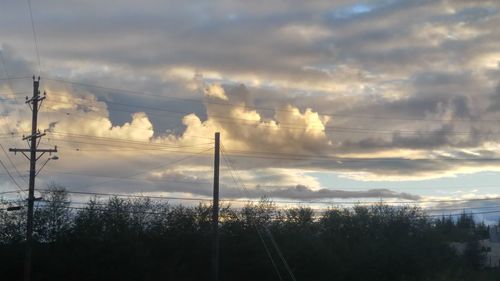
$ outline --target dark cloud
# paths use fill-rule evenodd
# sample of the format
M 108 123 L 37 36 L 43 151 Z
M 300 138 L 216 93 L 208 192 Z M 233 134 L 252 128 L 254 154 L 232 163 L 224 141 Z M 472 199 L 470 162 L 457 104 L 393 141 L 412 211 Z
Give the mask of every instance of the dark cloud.
M 500 110 L 500 83 L 496 88 L 495 92 L 490 96 L 490 104 L 488 107 L 488 111 L 493 112 Z
M 317 189 L 313 189 L 305 185 L 299 184 L 292 186 L 265 186 L 258 184 L 254 187 L 250 188 L 238 188 L 228 183 L 230 179 L 226 182 L 224 178 L 220 190 L 222 198 L 237 198 L 241 197 L 250 198 L 258 198 L 267 197 L 288 199 L 301 200 L 332 199 L 365 198 L 396 198 L 408 200 L 419 200 L 421 196 L 402 192 L 397 192 L 386 189 L 372 189 L 364 191 L 336 190 L 323 188 Z M 169 173 L 159 178 L 155 178 L 156 191 L 189 193 L 206 196 L 211 196 L 213 192 L 208 181 L 177 173 Z M 260 177 L 255 180 L 263 182 L 267 182 L 270 178 Z M 172 183 L 165 185 L 161 184 L 162 180 Z M 195 184 L 198 180 L 202 184 Z M 274 175 L 268 175 L 276 179 Z
M 324 189 L 314 190 L 302 185 L 294 186 L 296 187 L 275 189 L 267 194 L 271 197 L 288 198 L 302 200 L 324 199 L 335 198 L 343 198 L 341 199 L 350 198 L 396 198 L 410 200 L 416 200 L 420 199 L 420 196 L 407 193 L 400 193 L 385 189 L 374 189 L 363 191 L 354 191 L 338 190 Z

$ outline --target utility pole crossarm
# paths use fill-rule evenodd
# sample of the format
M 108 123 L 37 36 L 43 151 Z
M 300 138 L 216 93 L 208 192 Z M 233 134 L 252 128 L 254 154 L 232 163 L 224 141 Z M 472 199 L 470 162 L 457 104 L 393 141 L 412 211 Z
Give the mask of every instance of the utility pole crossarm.
M 56 145 L 54 149 L 37 149 L 36 148 L 35 153 L 40 152 L 41 154 L 37 156 L 35 155 L 35 161 L 41 158 L 45 153 L 49 153 L 49 154 L 58 152 L 57 151 L 57 147 Z M 16 154 L 19 152 L 23 154 L 30 162 L 32 158 L 25 153 L 31 153 L 32 150 L 30 149 L 25 149 L 9 148 L 10 153 L 11 152 L 15 152 L 13 153 Z
M 32 137 L 39 138 L 40 138 L 46 135 L 47 134 L 38 132 L 34 135 L 25 136 L 24 135 L 23 140 L 31 139 Z
M 54 153 L 58 152 L 57 149 L 57 147 L 53 148 L 55 149 L 36 149 L 36 152 L 49 153 Z M 23 149 L 13 148 L 9 148 L 9 151 L 12 152 L 16 153 L 19 152 L 31 152 L 31 149 Z
M 27 99 L 25 103 L 32 103 L 36 98 L 36 101 L 41 102 L 39 101 L 43 101 L 46 97 L 45 96 L 43 97 L 37 96 L 32 98 L 28 100 Z

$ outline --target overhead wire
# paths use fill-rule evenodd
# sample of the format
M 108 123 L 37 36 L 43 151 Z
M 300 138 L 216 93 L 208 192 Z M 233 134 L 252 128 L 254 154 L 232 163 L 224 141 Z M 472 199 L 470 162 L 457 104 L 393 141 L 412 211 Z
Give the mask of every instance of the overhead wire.
M 292 279 L 294 281 L 296 281 L 295 275 L 289 266 L 288 263 L 284 257 L 282 252 L 280 248 L 274 239 L 273 235 L 269 229 L 266 225 L 263 225 L 264 228 L 266 232 L 270 238 L 271 242 L 282 262 L 287 272 Z M 243 182 L 230 163 L 225 156 L 224 151 L 224 147 L 222 143 L 221 144 L 221 153 L 230 171 L 232 171 L 236 174 L 236 178 L 239 179 L 237 183 L 236 180 L 234 184 L 238 186 L 238 182 L 243 189 L 244 192 L 248 194 L 248 190 Z M 263 243 L 265 244 L 264 240 L 259 230 L 257 225 L 255 225 L 257 231 Z
M 444 217 L 455 216 L 470 215 L 487 214 L 496 213 L 500 212 L 500 210 L 487 211 L 476 211 L 478 210 L 490 209 L 500 207 L 498 205 L 494 206 L 482 206 L 476 207 L 472 206 L 460 208 L 455 208 L 451 209 L 441 208 L 437 209 L 433 208 L 426 208 L 422 210 L 429 213 L 440 211 L 463 211 L 459 213 L 454 213 L 448 214 L 444 213 L 440 214 L 425 214 L 424 217 Z M 209 198 L 179 197 L 165 196 L 135 195 L 131 194 L 109 193 L 95 192 L 75 191 L 71 191 L 65 190 L 66 193 L 73 194 L 93 195 L 98 196 L 109 196 L 120 197 L 148 199 L 176 200 L 195 201 L 204 201 L 209 202 L 213 200 Z M 249 203 L 252 202 L 263 202 L 261 201 L 253 200 L 231 199 L 222 199 L 219 201 L 226 202 L 232 202 L 236 201 Z M 0 192 L 0 194 L 17 193 L 24 191 L 25 190 L 16 190 L 14 191 L 10 191 Z M 50 192 L 53 190 L 47 189 L 39 189 L 39 191 L 46 192 Z M 477 210 L 474 212 L 466 212 L 466 210 Z M 76 204 L 88 204 L 83 202 L 75 203 Z M 327 212 L 333 209 L 327 209 L 326 213 Z M 276 201 L 269 201 L 273 203 L 276 203 Z
M 197 201 L 210 201 L 213 199 L 207 198 L 186 197 L 166 196 L 141 195 L 127 194 L 113 193 L 99 192 L 79 191 L 65 190 L 66 193 L 71 194 L 87 195 L 100 196 L 124 197 L 130 198 L 145 199 L 170 200 L 176 200 Z M 49 192 L 52 190 L 48 189 L 37 189 L 40 191 Z
M 0 81 L 18 80 L 28 79 L 32 79 L 32 77 L 30 76 L 21 76 L 17 77 L 13 77 L 5 78 L 0 78 Z
M 359 162 L 366 162 L 370 161 L 379 162 L 388 162 L 414 161 L 412 162 L 423 161 L 452 162 L 495 162 L 500 161 L 500 158 L 494 157 L 487 158 L 483 157 L 482 158 L 476 157 L 466 158 L 462 157 L 458 158 L 446 157 L 410 158 L 391 157 L 365 158 L 356 157 L 352 158 L 342 157 L 337 157 L 333 155 L 307 154 L 299 154 L 282 152 L 270 151 L 244 150 L 233 150 L 226 150 L 232 156 L 251 158 L 256 158 L 280 160 L 308 160 L 333 161 L 340 165 L 344 163 Z M 48 131 L 49 134 L 61 135 L 70 137 L 98 139 L 103 141 L 139 144 L 146 144 L 152 146 L 161 146 L 162 144 L 151 142 L 144 142 L 117 138 L 99 137 L 92 135 L 74 134 L 56 131 Z M 114 146 L 109 144 L 87 142 L 81 141 L 71 141 L 60 139 L 51 139 L 66 142 L 70 142 L 94 145 Z
M 264 248 L 267 255 L 270 260 L 274 270 L 280 280 L 283 280 L 281 274 L 269 248 L 268 248 L 267 244 L 264 239 L 261 232 L 256 224 L 252 221 L 251 222 L 252 224 L 255 229 L 260 240 Z M 230 166 L 228 164 L 228 169 L 236 187 L 238 187 L 238 184 L 233 174 L 233 172 Z M 238 216 L 235 217 L 239 220 L 242 221 Z M 225 161 L 224 155 L 223 153 L 222 157 Z
M 280 258 L 286 269 L 293 281 L 297 281 L 294 274 L 290 267 L 281 250 L 279 246 L 275 240 L 273 235 L 269 228 L 268 227 L 264 227 L 265 230 L 269 237 L 272 244 L 276 250 Z
M 436 218 L 462 216 L 466 215 L 469 216 L 477 215 L 488 214 L 500 213 L 500 210 L 487 211 L 467 212 L 464 211 L 468 210 L 480 210 L 490 208 L 488 207 L 472 207 L 468 208 L 458 209 L 463 211 L 459 213 L 439 214 L 425 214 L 421 216 L 423 217 L 432 218 Z M 177 197 L 172 197 L 172 199 L 165 197 L 165 199 L 174 200 L 200 201 L 211 201 L 211 199 L 204 200 L 203 198 Z M 155 197 L 145 196 L 136 196 L 132 195 L 130 196 L 124 196 L 122 197 L 141 198 L 151 198 L 155 199 Z M 6 192 L 0 192 L 0 194 L 18 193 L 22 191 L 8 191 Z M 5 200 L 2 202 L 20 202 L 20 200 L 16 200 L 6 201 Z M 75 202 L 75 204 L 88 204 L 88 202 Z M 332 210 L 331 208 L 325 212 L 321 213 L 324 214 Z M 50 200 L 42 199 L 42 201 L 51 202 Z M 99 205 L 106 205 L 106 203 L 102 203 Z M 66 203 L 72 203 L 70 200 Z M 229 200 L 220 200 L 223 201 L 231 201 Z M 129 212 L 135 212 L 133 211 L 126 211 Z M 154 213 L 157 214 L 163 214 L 161 213 Z M 47 191 L 46 189 L 41 191 Z M 105 192 L 104 195 L 108 195 Z M 73 192 L 67 192 L 70 193 L 75 193 Z M 96 194 L 99 195 L 99 193 Z
M 5 59 L 3 54 L 3 50 L 4 49 L 0 50 L 0 62 L 2 66 L 3 71 L 5 75 L 5 78 L 7 82 L 7 84 L 12 95 L 14 92 L 10 76 L 6 66 Z
M 270 123 L 264 119 L 258 120 L 210 114 L 208 117 L 215 120 L 220 123 L 232 125 L 251 126 L 278 128 L 297 130 L 316 130 L 326 132 L 364 134 L 369 133 L 373 134 L 392 135 L 396 134 L 407 135 L 415 134 L 421 136 L 448 135 L 464 136 L 473 135 L 483 135 L 487 136 L 496 135 L 500 135 L 500 132 L 496 133 L 494 132 L 482 133 L 470 131 L 440 131 L 441 128 L 438 128 L 434 131 L 395 129 L 378 129 L 354 127 L 317 125 L 297 126 L 291 123 L 285 123 L 269 120 L 276 123 Z M 158 116 L 174 118 L 167 115 L 184 116 L 192 112 L 186 112 L 140 105 L 134 104 L 134 105 L 109 101 L 102 101 L 108 104 L 136 108 L 152 110 L 165 113 Z M 138 111 L 130 110 L 126 110 L 114 108 L 106 108 L 107 111 L 112 111 L 132 113 L 136 113 Z M 60 101 L 59 103 L 69 104 L 67 101 Z M 149 111 L 148 114 L 155 115 L 159 115 Z
M 111 137 L 105 137 L 93 135 L 89 135 L 73 133 L 58 131 L 54 131 L 50 130 L 46 132 L 46 133 L 54 135 L 59 135 L 68 137 L 81 138 L 87 138 L 100 140 L 112 142 L 117 142 L 130 144 L 151 145 L 156 146 L 154 145 L 163 146 L 173 146 L 175 145 L 169 144 L 164 144 L 159 142 L 149 141 L 143 141 L 130 139 Z M 212 140 L 211 142 L 207 142 L 206 144 L 210 144 L 214 142 Z M 207 137 L 204 139 L 208 139 L 212 139 Z M 152 141 L 155 138 L 151 138 Z
M 10 172 L 7 167 L 0 158 L 0 164 L 4 169 L 8 175 L 11 180 L 17 188 L 25 193 L 24 189 L 21 186 L 15 179 Z
M 389 201 L 349 201 L 345 202 L 341 201 L 337 201 L 309 200 L 300 199 L 292 200 L 282 200 L 278 199 L 272 201 L 281 204 L 308 204 L 337 205 L 367 204 L 379 204 L 377 203 L 390 204 L 392 203 L 397 204 L 418 204 L 429 203 L 429 201 L 397 201 L 393 202 Z M 120 180 L 143 181 L 165 183 L 175 183 L 188 184 L 205 185 L 211 184 L 211 182 L 205 181 L 187 181 L 173 180 L 163 179 L 161 180 L 145 179 L 125 178 L 116 176 L 87 174 L 83 173 L 57 171 L 50 169 L 47 172 L 65 175 L 90 177 L 105 178 Z M 226 201 L 252 202 L 251 201 L 259 202 L 258 200 L 246 199 L 229 199 Z M 435 201 L 435 200 L 431 203 L 438 203 L 441 201 Z M 120 195 L 118 194 L 107 194 L 110 195 Z M 487 200 L 493 200 L 492 198 Z M 462 202 L 461 200 L 456 202 Z
M 90 151 L 111 152 L 123 152 L 146 151 L 165 152 L 179 154 L 195 154 L 198 152 L 191 150 L 186 150 L 178 149 L 170 147 L 161 147 L 141 148 L 121 145 L 106 143 L 87 142 L 83 141 L 71 140 L 65 140 L 62 139 L 58 140 L 52 140 L 46 144 L 57 144 L 59 148 L 65 148 L 73 151 L 80 152 Z M 75 148 L 65 147 L 67 146 L 62 146 L 58 144 L 60 142 L 75 144 L 80 144 L 100 146 L 106 147 L 117 148 L 115 149 L 88 149 L 79 147 Z M 206 146 L 204 145 L 189 146 L 194 147 Z
M 186 160 L 201 154 L 212 149 L 213 148 L 208 148 L 210 149 L 205 149 L 200 151 L 197 153 L 171 161 L 165 164 L 162 164 L 151 169 L 149 169 L 134 173 L 123 178 L 127 179 L 128 178 L 132 178 L 158 169 L 167 167 L 172 165 Z M 87 185 L 84 187 L 79 187 L 82 188 L 86 188 L 104 184 L 114 181 L 112 180 L 114 179 L 94 184 Z
M 103 178 L 107 178 L 123 180 L 140 181 L 146 180 L 145 179 L 131 178 L 124 179 L 123 177 L 114 176 L 106 175 L 95 175 L 83 173 L 71 172 L 56 171 L 51 169 L 47 169 L 48 172 L 65 175 L 78 176 L 90 177 Z M 157 182 L 176 183 L 195 184 L 199 185 L 206 184 L 212 184 L 212 182 L 204 181 L 190 181 L 174 180 L 164 179 L 158 180 L 146 179 L 149 181 Z
M 27 190 L 10 190 L 8 191 L 4 191 L 0 192 L 0 195 L 7 194 L 15 193 L 19 193 Z
M 67 150 L 73 150 L 79 152 L 97 151 L 102 152 L 113 152 L 117 151 L 119 152 L 142 151 L 156 151 L 185 153 L 189 153 L 188 151 L 176 150 L 173 149 L 180 148 L 191 148 L 203 146 L 206 146 L 206 144 L 180 146 L 176 147 L 172 147 L 168 146 L 164 147 L 139 147 L 116 144 L 114 144 L 89 142 L 69 140 L 59 139 L 51 139 L 50 141 L 41 143 L 50 145 L 55 143 L 60 148 Z M 83 144 L 101 146 L 108 147 L 106 148 L 91 148 L 91 149 L 80 146 L 74 147 L 60 145 L 60 143 L 64 143 Z
M 66 193 L 71 194 L 87 195 L 102 196 L 106 196 L 136 198 L 148 199 L 169 200 L 175 200 L 198 201 L 212 201 L 213 199 L 206 197 L 197 197 L 175 196 L 166 196 L 144 195 L 117 193 L 94 192 L 86 191 L 65 190 Z M 422 210 L 429 212 L 446 211 L 474 210 L 490 209 L 495 208 L 499 208 L 500 205 L 495 205 L 493 206 L 466 206 L 460 208 L 449 206 L 452 208 L 426 208 Z M 247 203 L 256 202 L 258 203 L 263 201 L 259 200 L 251 199 L 231 198 L 223 198 L 219 201 L 228 202 L 238 202 Z M 270 199 L 272 203 L 293 203 L 300 204 L 304 202 L 273 200 L 271 197 Z M 39 191 L 50 192 L 50 189 L 38 189 Z M 374 204 L 386 204 L 383 202 L 371 202 Z
M 500 185 L 482 185 L 460 186 L 451 185 L 453 186 L 444 185 L 442 186 L 436 186 L 414 187 L 419 189 L 424 188 L 431 189 L 452 188 L 457 189 L 459 188 L 463 189 L 472 188 L 500 188 Z M 53 173 L 80 176 L 92 177 L 117 178 L 121 177 L 115 177 L 107 175 L 100 175 L 72 172 L 56 170 L 50 168 L 46 170 Z M 182 183 L 205 184 L 212 184 L 212 182 L 206 181 L 182 181 L 162 180 L 162 181 Z M 269 188 L 287 188 L 294 187 L 296 186 L 291 184 L 289 185 L 274 186 L 270 185 L 263 185 L 259 184 L 259 187 L 264 188 L 268 187 Z M 319 188 L 325 189 L 329 189 L 334 190 L 339 189 L 339 187 L 323 186 Z M 363 188 L 360 187 L 356 189 L 366 190 L 371 188 Z M 354 187 L 349 187 L 350 190 Z M 130 180 L 135 180 L 134 178 Z
M 14 94 L 13 85 L 12 87 L 10 76 L 5 64 L 5 60 L 3 54 L 3 50 L 0 50 L 0 62 L 6 78 L 8 83 L 8 84 L 11 94 Z M 17 167 L 9 155 L 6 151 L 3 145 L 0 142 L 0 147 L 2 151 L 7 158 L 10 164 L 11 164 L 15 171 L 22 180 L 27 184 L 26 178 L 19 171 Z M 2 162 L 2 164 L 3 165 L 6 171 L 12 179 L 13 179 L 8 170 Z M 19 186 L 16 181 L 14 181 L 17 187 L 18 186 L 19 188 Z
M 45 78 L 51 81 L 83 87 L 88 87 L 101 89 L 103 90 L 117 92 L 140 96 L 142 97 L 147 96 L 155 98 L 159 98 L 199 103 L 201 100 L 194 99 L 175 97 L 155 94 L 147 92 L 130 90 L 97 85 L 89 83 L 72 81 L 57 77 L 58 78 Z M 457 122 L 499 122 L 500 120 L 496 119 L 460 119 L 456 118 L 452 119 L 438 119 L 408 118 L 384 116 L 364 115 L 357 115 L 336 113 L 316 112 L 319 114 L 324 116 L 339 117 L 355 118 L 373 120 L 373 119 L 388 120 L 416 121 L 435 122 L 448 122 L 452 121 Z M 223 102 L 218 102 L 207 100 L 203 102 L 210 104 L 214 104 L 223 106 L 236 107 L 269 111 L 290 112 L 295 112 L 294 110 L 279 108 L 270 108 Z
M 280 281 L 283 281 L 281 274 L 277 265 L 273 258 L 269 248 L 268 247 L 261 233 L 258 229 L 256 225 L 255 227 L 257 231 L 256 231 L 263 246 L 267 255 L 270 260 L 273 267 Z
M 31 0 L 27 0 L 28 5 L 29 13 L 33 35 L 34 43 L 36 54 L 37 59 L 38 63 L 38 69 L 39 77 L 41 74 L 41 63 L 39 50 L 37 33 L 36 31 L 35 24 L 33 16 Z
M 11 158 L 6 151 L 1 143 L 0 142 L 0 147 L 2 150 L 4 154 L 7 158 L 9 162 L 13 167 L 15 171 L 18 175 L 26 184 L 28 183 L 26 177 L 26 175 L 22 175 L 15 164 L 12 160 Z

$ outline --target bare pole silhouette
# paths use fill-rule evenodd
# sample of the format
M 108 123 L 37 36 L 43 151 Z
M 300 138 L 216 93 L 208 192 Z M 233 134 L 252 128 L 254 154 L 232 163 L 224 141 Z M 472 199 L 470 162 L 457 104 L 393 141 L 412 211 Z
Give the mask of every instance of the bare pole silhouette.
M 220 133 L 216 131 L 215 136 L 214 164 L 214 176 L 213 189 L 212 224 L 213 230 L 212 253 L 212 261 L 213 277 L 213 281 L 219 281 L 219 235 L 218 231 L 219 215 L 219 175 L 220 153 Z
M 23 140 L 28 140 L 31 148 L 25 149 L 11 148 L 8 150 L 15 153 L 19 152 L 23 154 L 30 162 L 29 186 L 28 195 L 27 225 L 26 232 L 26 243 L 24 269 L 24 281 L 31 281 L 32 255 L 32 243 L 33 223 L 34 203 L 35 199 L 34 195 L 35 185 L 35 179 L 37 174 L 36 165 L 37 160 L 41 158 L 46 153 L 52 153 L 57 152 L 57 146 L 53 149 L 38 149 L 39 139 L 45 135 L 45 133 L 40 133 L 37 127 L 38 117 L 38 112 L 44 99 L 46 98 L 45 93 L 43 97 L 40 96 L 39 86 L 40 78 L 39 76 L 37 81 L 33 75 L 33 95 L 31 99 L 26 98 L 26 103 L 30 105 L 32 112 L 32 126 L 31 135 L 23 137 Z M 39 156 L 38 153 L 42 153 Z M 57 159 L 55 156 L 53 159 Z M 49 158 L 47 162 L 51 159 Z

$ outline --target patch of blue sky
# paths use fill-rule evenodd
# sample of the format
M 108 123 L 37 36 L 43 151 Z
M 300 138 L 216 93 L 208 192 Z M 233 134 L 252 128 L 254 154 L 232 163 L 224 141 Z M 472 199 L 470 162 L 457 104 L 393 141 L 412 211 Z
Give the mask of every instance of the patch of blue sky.
M 342 6 L 333 10 L 329 13 L 330 17 L 334 20 L 347 20 L 373 13 L 392 6 L 394 7 L 398 7 L 410 4 L 414 4 L 419 1 L 415 0 L 365 0 L 365 2 L 361 2 L 350 5 Z
M 347 19 L 353 17 L 371 12 L 374 8 L 372 5 L 359 3 L 360 4 L 350 5 L 352 6 L 342 7 L 337 9 L 332 12 L 332 16 L 337 19 Z

